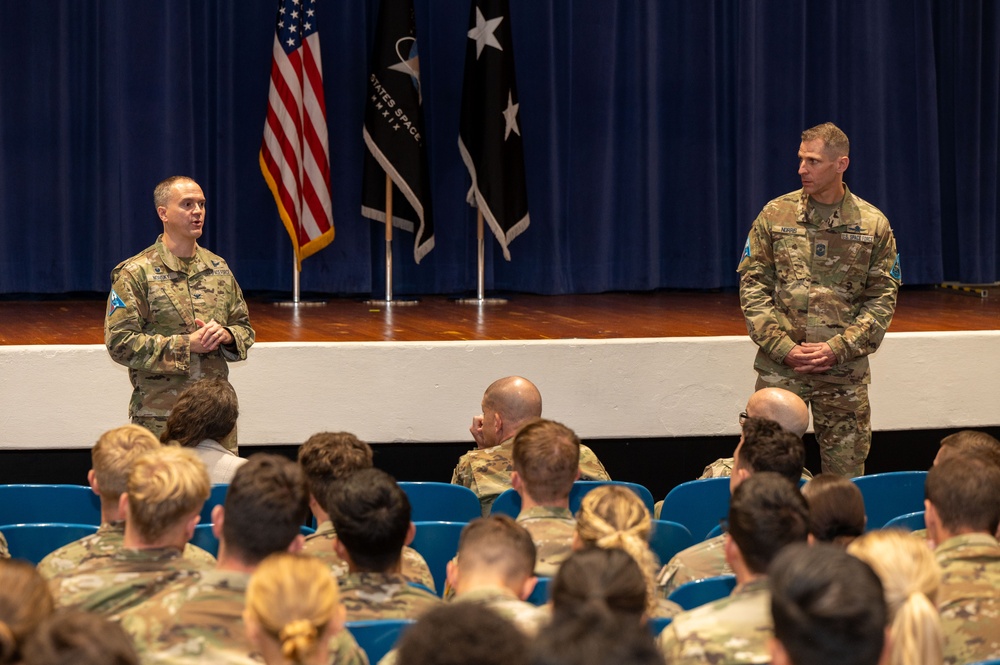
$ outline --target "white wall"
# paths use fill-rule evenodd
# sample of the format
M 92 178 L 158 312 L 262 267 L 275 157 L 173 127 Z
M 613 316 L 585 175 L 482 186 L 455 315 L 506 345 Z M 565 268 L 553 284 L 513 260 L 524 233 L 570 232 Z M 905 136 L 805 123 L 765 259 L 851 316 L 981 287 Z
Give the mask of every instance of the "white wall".
M 543 395 L 545 416 L 564 422 L 586 438 L 731 435 L 737 432 L 736 417 L 754 386 L 752 363 L 755 347 L 746 337 L 724 337 L 587 340 L 447 342 L 261 343 L 252 348 L 248 361 L 232 365 L 231 379 L 241 399 L 240 445 L 296 443 L 321 430 L 348 430 L 373 443 L 397 441 L 432 442 L 467 441 L 472 414 L 478 413 L 483 390 L 494 378 L 519 373 L 536 382 Z M 126 422 L 130 386 L 125 368 L 112 363 L 102 345 L 58 345 L 50 346 L 0 346 L 0 448 L 89 448 L 101 432 Z M 872 362 L 873 427 L 880 430 L 1000 426 L 1000 331 L 977 332 L 889 333 Z

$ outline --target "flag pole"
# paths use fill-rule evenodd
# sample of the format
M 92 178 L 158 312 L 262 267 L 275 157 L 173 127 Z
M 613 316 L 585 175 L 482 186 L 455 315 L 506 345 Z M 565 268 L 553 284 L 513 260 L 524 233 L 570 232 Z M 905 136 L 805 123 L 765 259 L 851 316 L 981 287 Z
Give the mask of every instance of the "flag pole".
M 365 304 L 372 306 L 409 305 L 417 304 L 418 300 L 409 298 L 393 300 L 392 240 L 393 232 L 393 182 L 390 175 L 386 172 L 385 182 L 385 300 L 366 300 Z
M 484 219 L 482 210 L 477 207 L 477 294 L 476 298 L 459 298 L 454 302 L 467 305 L 472 304 L 476 305 L 493 304 L 505 304 L 508 300 L 504 298 L 485 298 L 485 246 Z
M 300 274 L 301 272 L 298 259 L 293 250 L 293 285 L 292 304 L 297 306 L 300 302 Z

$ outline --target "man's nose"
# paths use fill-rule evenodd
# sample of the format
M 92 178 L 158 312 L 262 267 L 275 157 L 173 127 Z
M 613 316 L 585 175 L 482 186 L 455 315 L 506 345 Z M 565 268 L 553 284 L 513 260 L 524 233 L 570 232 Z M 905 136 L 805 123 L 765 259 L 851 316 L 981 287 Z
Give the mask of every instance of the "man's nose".
M 806 174 L 805 161 L 806 160 L 800 160 L 798 171 L 798 174 L 802 175 Z

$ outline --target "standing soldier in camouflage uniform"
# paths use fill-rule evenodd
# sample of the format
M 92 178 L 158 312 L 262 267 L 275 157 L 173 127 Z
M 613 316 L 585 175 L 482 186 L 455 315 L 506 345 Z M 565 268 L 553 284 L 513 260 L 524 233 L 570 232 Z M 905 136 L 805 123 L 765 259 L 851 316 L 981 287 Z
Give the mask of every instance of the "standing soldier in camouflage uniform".
M 811 404 L 815 432 L 820 448 L 823 471 L 851 477 L 862 475 L 872 439 L 867 385 L 870 381 L 868 355 L 876 351 L 890 323 L 901 278 L 899 258 L 890 224 L 879 210 L 850 192 L 842 178 L 849 163 L 849 141 L 845 134 L 830 122 L 804 131 L 798 155 L 802 189 L 769 201 L 752 225 L 739 267 L 741 303 L 750 336 L 759 347 L 754 366 L 758 373 L 757 388 L 771 386 L 789 389 Z
M 332 544 L 340 558 L 347 562 L 349 572 L 340 579 L 341 600 L 346 608 L 348 621 L 396 618 L 417 618 L 426 610 L 442 602 L 439 597 L 408 582 L 401 574 L 402 547 L 411 542 L 415 534 L 415 526 L 410 520 L 411 510 L 407 496 L 390 475 L 380 470 L 372 468 L 357 471 L 332 486 L 328 508 L 337 535 Z
M 329 515 L 330 492 L 333 486 L 340 480 L 361 469 L 373 468 L 373 452 L 370 446 L 351 433 L 343 432 L 336 433 L 322 432 L 313 435 L 298 449 L 298 462 L 304 474 L 309 494 L 309 506 L 317 525 L 316 532 L 306 537 L 303 552 L 317 557 L 328 563 L 336 576 L 340 577 L 348 573 L 348 565 L 335 551 L 333 545 L 336 533 Z M 436 593 L 433 576 L 423 556 L 407 545 L 403 548 L 401 574 L 409 582 L 420 584 Z
M 144 453 L 160 448 L 160 443 L 150 431 L 140 425 L 125 425 L 103 433 L 92 450 L 92 468 L 88 473 L 88 480 L 93 492 L 101 498 L 101 525 L 97 532 L 59 548 L 40 561 L 37 567 L 41 575 L 47 579 L 72 571 L 82 564 L 98 558 L 109 558 L 122 549 L 125 530 L 125 516 L 121 508 L 121 495 L 125 492 L 129 473 L 135 460 Z M 211 554 L 188 542 L 184 549 L 184 557 L 206 567 L 214 565 L 216 560 Z
M 196 241 L 202 235 L 206 212 L 204 195 L 199 185 L 189 177 L 173 176 L 158 184 L 153 192 L 156 210 L 163 224 L 163 233 L 152 246 L 116 266 L 111 275 L 112 283 L 105 323 L 105 342 L 112 359 L 129 368 L 130 379 L 134 388 L 128 411 L 133 423 L 144 425 L 159 437 L 172 406 L 185 386 L 201 377 L 228 378 L 228 362 L 245 359 L 255 337 L 241 290 L 226 262 L 219 256 L 199 246 Z
M 536 386 L 523 377 L 511 376 L 497 380 L 487 388 L 481 403 L 482 414 L 474 417 L 470 431 L 478 447 L 462 456 L 453 472 L 452 484 L 460 484 L 473 490 L 480 498 L 483 516 L 487 516 L 496 497 L 504 491 L 511 488 L 512 454 L 513 437 L 527 423 L 542 416 L 542 398 Z M 590 448 L 581 444 L 579 465 L 582 480 L 610 480 L 608 473 Z
M 1000 468 L 985 458 L 973 456 L 956 456 L 939 461 L 928 472 L 925 489 L 925 517 L 929 539 L 936 544 L 935 555 L 941 567 L 942 577 L 937 599 L 945 641 L 944 663 L 952 665 L 1000 658 L 1000 544 L 995 536 L 1000 519 Z
M 797 542 L 805 543 L 808 535 L 808 508 L 799 490 L 789 479 L 766 471 L 746 479 L 734 490 L 729 513 L 729 532 L 725 537 L 725 555 L 736 576 L 737 585 L 730 596 L 677 615 L 659 636 L 659 643 L 667 661 L 672 664 L 769 663 L 769 640 L 773 635 L 767 575 L 769 564 L 784 546 Z

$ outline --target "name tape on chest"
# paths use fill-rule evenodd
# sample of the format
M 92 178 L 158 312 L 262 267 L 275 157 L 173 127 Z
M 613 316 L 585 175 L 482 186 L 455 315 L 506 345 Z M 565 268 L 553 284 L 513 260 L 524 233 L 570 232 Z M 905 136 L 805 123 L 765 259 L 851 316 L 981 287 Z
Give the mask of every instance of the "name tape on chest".
M 793 226 L 784 226 L 776 225 L 771 227 L 772 233 L 776 233 L 784 235 L 791 235 L 804 236 L 808 233 L 805 228 Z

